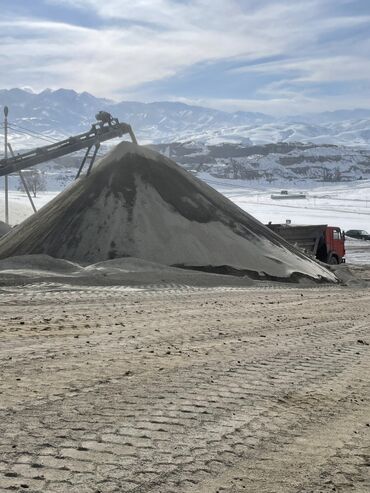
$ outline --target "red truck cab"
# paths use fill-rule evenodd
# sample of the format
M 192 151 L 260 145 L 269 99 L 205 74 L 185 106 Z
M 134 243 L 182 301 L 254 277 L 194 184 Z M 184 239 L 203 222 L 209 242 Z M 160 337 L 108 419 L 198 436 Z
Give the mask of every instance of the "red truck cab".
M 345 262 L 345 236 L 341 229 L 337 227 L 327 226 L 325 230 L 326 255 L 326 259 L 322 261 L 331 264 L 337 264 Z

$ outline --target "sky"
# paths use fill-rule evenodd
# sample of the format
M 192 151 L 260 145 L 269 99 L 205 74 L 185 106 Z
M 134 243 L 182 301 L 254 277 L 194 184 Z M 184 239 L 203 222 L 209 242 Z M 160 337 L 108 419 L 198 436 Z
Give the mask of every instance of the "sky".
M 38 92 L 46 88 L 68 88 L 116 100 L 159 101 L 180 101 L 229 111 L 246 110 L 282 115 L 341 109 L 370 108 L 370 0 L 74 0 L 0 0 L 0 88 L 27 87 Z

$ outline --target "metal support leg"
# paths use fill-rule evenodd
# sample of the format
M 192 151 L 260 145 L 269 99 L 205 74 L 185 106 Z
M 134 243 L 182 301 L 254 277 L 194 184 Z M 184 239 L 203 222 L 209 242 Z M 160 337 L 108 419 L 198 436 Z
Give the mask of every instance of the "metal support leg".
M 97 153 L 100 147 L 100 145 L 99 143 L 95 145 L 95 149 L 92 158 L 91 156 L 91 160 L 86 176 L 88 176 L 89 175 L 92 169 Z
M 23 174 L 22 171 L 20 171 L 18 172 L 24 188 L 25 190 L 31 205 L 34 212 L 37 212 L 37 210 L 35 206 L 28 188 L 28 186 Z M 13 151 L 12 147 L 10 143 L 8 143 L 8 147 L 11 154 L 14 158 L 15 155 Z
M 89 147 L 88 147 L 83 159 L 81 163 L 80 167 L 78 171 L 75 179 L 79 178 L 80 175 L 87 160 L 92 146 L 91 146 Z
M 5 106 L 4 109 L 4 155 L 5 161 L 8 157 L 8 111 L 9 111 L 7 106 Z M 4 187 L 5 201 L 5 223 L 9 225 L 9 188 L 8 175 L 5 175 L 4 179 L 5 179 Z
M 128 129 L 128 131 L 130 136 L 133 143 L 137 145 L 138 143 L 135 135 L 133 131 L 131 126 L 129 124 Z
M 37 212 L 37 210 L 33 201 L 27 185 L 27 183 L 23 175 L 22 171 L 19 171 L 19 175 L 22 182 L 22 184 L 26 192 L 31 205 L 34 212 Z

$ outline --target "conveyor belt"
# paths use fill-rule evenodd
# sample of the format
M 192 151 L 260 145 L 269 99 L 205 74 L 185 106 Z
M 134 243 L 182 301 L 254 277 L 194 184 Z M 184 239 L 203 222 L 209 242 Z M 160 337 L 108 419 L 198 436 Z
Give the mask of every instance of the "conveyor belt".
M 49 145 L 41 147 L 31 151 L 0 160 L 0 177 L 8 175 L 13 172 L 17 172 L 68 154 L 73 153 L 82 149 L 100 145 L 100 143 L 121 136 L 125 134 L 129 134 L 133 142 L 137 144 L 135 136 L 130 125 L 117 122 L 117 123 L 106 125 L 99 123 L 93 125 L 89 131 Z

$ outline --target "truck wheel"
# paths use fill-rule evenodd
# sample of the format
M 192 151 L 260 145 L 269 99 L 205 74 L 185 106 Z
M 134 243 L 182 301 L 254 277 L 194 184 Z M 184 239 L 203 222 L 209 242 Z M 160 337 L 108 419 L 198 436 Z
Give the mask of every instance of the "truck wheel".
M 334 256 L 330 256 L 328 263 L 331 265 L 335 265 L 339 264 L 338 258 L 337 257 L 333 255 Z

